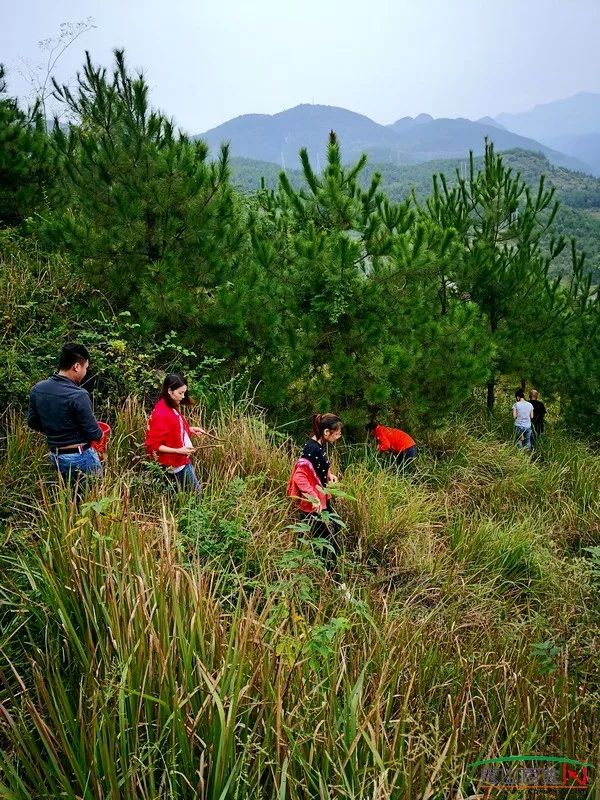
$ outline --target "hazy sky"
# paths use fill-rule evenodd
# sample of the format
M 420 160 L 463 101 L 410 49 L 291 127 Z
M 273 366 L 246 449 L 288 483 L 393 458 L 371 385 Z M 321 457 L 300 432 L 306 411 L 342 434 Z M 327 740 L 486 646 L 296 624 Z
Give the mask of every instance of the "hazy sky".
M 365 114 L 384 124 L 403 116 L 427 112 L 437 116 L 465 116 L 470 118 L 522 110 L 581 91 L 600 91 L 600 0 L 347 0 L 143 0 L 0 0 L 0 59 L 8 69 L 9 87 L 15 95 L 27 96 L 27 83 L 18 73 L 22 58 L 34 64 L 48 58 L 37 42 L 58 35 L 59 24 L 93 18 L 96 28 L 84 34 L 65 54 L 56 69 L 60 81 L 68 81 L 82 63 L 84 50 L 89 48 L 96 62 L 109 65 L 114 47 L 125 47 L 130 68 L 143 68 L 152 90 L 152 103 L 167 112 L 188 132 L 200 132 L 246 112 L 274 113 L 304 102 L 337 105 Z

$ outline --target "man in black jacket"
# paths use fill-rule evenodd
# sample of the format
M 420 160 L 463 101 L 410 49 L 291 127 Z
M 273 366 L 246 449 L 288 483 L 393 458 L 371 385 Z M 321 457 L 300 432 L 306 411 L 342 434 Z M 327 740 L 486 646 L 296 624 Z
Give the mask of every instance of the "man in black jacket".
M 31 391 L 28 418 L 29 427 L 46 435 L 51 460 L 56 469 L 68 479 L 102 474 L 102 466 L 97 453 L 89 444 L 102 438 L 102 432 L 93 413 L 89 393 L 79 385 L 87 373 L 89 365 L 89 353 L 84 346 L 76 344 L 65 344 L 60 355 L 58 372 L 47 379 L 37 383 Z
M 529 399 L 534 409 L 533 413 L 532 424 L 534 439 L 539 437 L 544 432 L 544 420 L 546 413 L 546 408 L 544 403 L 539 398 L 538 390 L 532 389 L 529 394 Z

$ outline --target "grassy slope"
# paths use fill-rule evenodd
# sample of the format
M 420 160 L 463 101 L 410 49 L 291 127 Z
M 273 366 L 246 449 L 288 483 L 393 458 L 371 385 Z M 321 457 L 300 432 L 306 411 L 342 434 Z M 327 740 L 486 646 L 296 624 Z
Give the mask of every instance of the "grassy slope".
M 13 418 L 0 457 L 0 507 L 3 511 L 0 668 L 8 689 L 0 708 L 4 753 L 0 761 L 0 796 L 17 798 L 316 797 L 430 798 L 451 787 L 468 795 L 467 764 L 478 758 L 532 752 L 592 758 L 598 741 L 598 576 L 581 548 L 600 543 L 600 458 L 555 433 L 534 463 L 505 443 L 499 431 L 476 435 L 459 424 L 430 438 L 411 479 L 380 469 L 360 446 L 337 449 L 345 490 L 356 499 L 337 500 L 345 523 L 343 572 L 355 599 L 348 603 L 321 570 L 301 530 L 296 532 L 284 490 L 294 451 L 249 407 L 216 411 L 209 424 L 225 440 L 222 447 L 205 450 L 198 464 L 206 490 L 203 502 L 166 503 L 160 480 L 140 459 L 145 414 L 134 402 L 114 418 L 107 477 L 79 516 L 50 488 L 40 441 Z

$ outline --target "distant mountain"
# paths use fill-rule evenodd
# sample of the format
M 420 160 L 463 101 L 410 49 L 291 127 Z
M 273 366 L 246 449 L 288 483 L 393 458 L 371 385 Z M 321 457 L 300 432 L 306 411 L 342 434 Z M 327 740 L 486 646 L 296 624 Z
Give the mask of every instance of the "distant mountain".
M 330 130 L 335 130 L 342 144 L 345 158 L 354 159 L 362 152 L 371 148 L 379 149 L 383 152 L 393 151 L 397 146 L 397 137 L 392 129 L 378 124 L 367 117 L 341 108 L 326 106 L 304 104 L 274 115 L 258 114 L 243 115 L 199 135 L 214 151 L 224 141 L 230 142 L 232 155 L 277 163 L 284 166 L 297 163 L 299 150 L 303 147 L 307 148 L 312 158 L 322 157 L 326 151 L 327 138 Z
M 483 153 L 486 136 L 494 142 L 498 150 L 521 148 L 543 153 L 554 164 L 589 172 L 588 166 L 583 162 L 533 140 L 502 129 L 496 122 L 476 122 L 466 119 L 435 119 L 427 114 L 421 114 L 415 118 L 405 117 L 388 126 L 380 125 L 367 117 L 338 107 L 305 104 L 273 115 L 257 114 L 243 115 L 199 135 L 215 152 L 222 142 L 229 142 L 233 156 L 277 163 L 285 167 L 297 163 L 298 153 L 301 147 L 306 147 L 317 168 L 324 162 L 329 131 L 334 130 L 340 139 L 344 161 L 352 161 L 365 151 L 372 161 L 396 164 L 414 164 L 437 159 L 465 157 L 471 149 L 477 155 Z
M 530 111 L 514 114 L 504 113 L 497 115 L 496 120 L 513 132 L 526 136 L 538 139 L 546 139 L 550 136 L 555 137 L 587 133 L 600 132 L 600 94 L 596 93 L 581 92 L 565 99 L 538 105 Z
M 590 165 L 594 174 L 600 175 L 600 94 L 583 92 L 565 99 L 537 106 L 530 111 L 516 114 L 503 113 L 497 116 L 495 120 L 510 130 L 521 135 L 531 137 L 583 161 Z
M 565 135 L 549 138 L 548 142 L 562 151 L 589 164 L 593 175 L 600 176 L 600 131 L 593 133 L 585 133 L 577 135 Z
M 431 115 L 424 113 L 420 113 L 417 117 L 413 118 L 409 116 L 403 117 L 387 127 L 389 127 L 398 132 L 402 132 L 415 126 L 427 124 L 434 121 L 434 119 Z
M 488 116 L 485 116 L 477 120 L 478 123 L 488 125 L 505 130 L 506 130 L 505 126 L 493 118 Z
M 518 148 L 542 153 L 554 164 L 578 170 L 586 171 L 586 164 L 545 146 L 534 140 L 523 137 L 501 128 L 494 124 L 485 124 L 462 118 L 453 119 L 441 118 L 416 124 L 397 131 L 401 149 L 408 157 L 404 163 L 420 163 L 437 159 L 464 158 L 471 149 L 475 155 L 483 154 L 485 137 L 494 142 L 496 149 L 500 151 Z

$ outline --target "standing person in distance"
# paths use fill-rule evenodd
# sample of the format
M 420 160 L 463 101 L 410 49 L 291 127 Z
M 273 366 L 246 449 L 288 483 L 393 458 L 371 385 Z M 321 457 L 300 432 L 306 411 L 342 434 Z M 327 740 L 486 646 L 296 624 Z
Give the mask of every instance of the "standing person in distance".
M 544 402 L 540 400 L 538 390 L 532 389 L 529 394 L 529 400 L 533 408 L 532 429 L 534 442 L 544 432 L 544 420 L 546 413 L 546 408 Z
M 340 551 L 339 543 L 337 537 L 339 526 L 333 519 L 326 521 L 321 517 L 324 511 L 334 514 L 330 498 L 326 491 L 327 485 L 337 483 L 338 477 L 332 473 L 329 460 L 325 451 L 325 446 L 338 440 L 342 434 L 342 423 L 338 415 L 328 414 L 313 414 L 313 430 L 302 450 L 301 455 L 294 467 L 288 486 L 287 494 L 297 500 L 300 517 L 309 524 L 314 537 L 328 540 L 334 552 L 327 555 L 326 562 L 330 569 L 334 566 Z
M 90 394 L 80 385 L 88 372 L 90 358 L 88 350 L 81 344 L 70 343 L 64 345 L 59 357 L 58 371 L 48 379 L 38 382 L 31 390 L 27 421 L 29 427 L 46 435 L 50 458 L 53 465 L 68 482 L 74 481 L 75 488 L 80 479 L 102 475 L 102 466 L 98 454 L 91 443 L 102 439 L 102 431 L 93 413 Z
M 186 381 L 180 374 L 168 374 L 164 380 L 160 398 L 154 407 L 148 422 L 145 446 L 148 454 L 156 459 L 164 467 L 166 477 L 175 488 L 202 494 L 202 490 L 190 458 L 195 451 L 191 438 L 194 435 L 201 435 L 206 433 L 201 427 L 190 427 L 180 408 L 194 405 L 194 401 L 189 396 Z
M 515 391 L 515 402 L 512 407 L 512 414 L 515 421 L 515 435 L 518 448 L 524 448 L 531 451 L 532 445 L 532 422 L 534 410 L 532 404 L 524 399 L 524 390 L 520 388 Z

